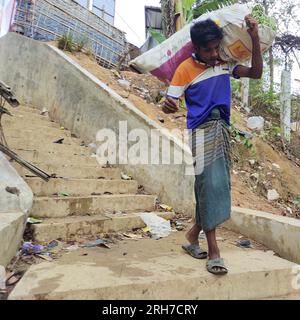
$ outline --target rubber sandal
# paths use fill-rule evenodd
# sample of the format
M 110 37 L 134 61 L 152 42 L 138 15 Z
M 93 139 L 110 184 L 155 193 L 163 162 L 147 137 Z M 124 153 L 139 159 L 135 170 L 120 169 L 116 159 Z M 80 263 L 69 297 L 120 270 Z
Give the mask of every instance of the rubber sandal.
M 217 275 L 224 275 L 228 273 L 228 269 L 225 267 L 224 260 L 221 258 L 215 258 L 217 259 L 212 259 L 207 261 L 206 267 L 209 272 L 214 274 Z M 222 269 L 220 270 L 216 270 L 213 268 L 218 267 Z
M 186 245 L 183 245 L 182 248 L 189 254 L 193 257 L 197 259 L 206 259 L 208 254 L 207 253 L 206 251 L 202 250 L 198 244 L 190 244 Z

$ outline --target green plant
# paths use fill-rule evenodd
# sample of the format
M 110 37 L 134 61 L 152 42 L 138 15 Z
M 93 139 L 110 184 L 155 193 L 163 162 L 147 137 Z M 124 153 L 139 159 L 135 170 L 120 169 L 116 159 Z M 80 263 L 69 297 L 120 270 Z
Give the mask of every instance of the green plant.
M 238 0 L 206 0 L 202 1 L 197 0 L 199 1 L 195 1 L 195 8 L 193 11 L 194 18 L 196 18 L 208 12 L 209 12 L 234 4 L 238 2 Z
M 59 49 L 68 51 L 73 52 L 75 50 L 76 46 L 76 45 L 73 38 L 72 34 L 66 34 L 62 36 L 58 39 L 58 47 Z
M 166 37 L 160 32 L 150 27 L 148 30 L 153 39 L 157 41 L 159 44 L 166 40 Z
M 256 4 L 258 5 L 255 5 L 252 11 L 251 15 L 256 19 L 258 23 L 269 27 L 270 28 L 274 31 L 278 30 L 277 29 L 277 27 L 275 19 L 272 17 L 265 16 L 264 9 L 260 4 Z
M 231 79 L 231 91 L 233 95 L 237 95 L 240 91 L 240 81 L 234 80 L 236 79 Z
M 248 149 L 252 148 L 253 145 L 249 138 L 247 138 L 242 135 L 241 134 L 240 130 L 235 127 L 234 124 L 231 124 L 230 131 L 231 129 L 231 135 L 234 140 L 241 143 L 243 145 Z
M 76 40 L 76 51 L 80 51 L 78 52 L 82 51 L 83 48 L 86 47 L 87 43 L 88 45 L 88 38 L 85 36 L 81 37 Z

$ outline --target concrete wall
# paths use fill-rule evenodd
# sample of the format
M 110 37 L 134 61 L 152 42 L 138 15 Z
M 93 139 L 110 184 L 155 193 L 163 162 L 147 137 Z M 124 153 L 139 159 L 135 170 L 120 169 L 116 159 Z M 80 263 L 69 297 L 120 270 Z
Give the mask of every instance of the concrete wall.
M 0 265 L 6 266 L 16 254 L 22 239 L 26 217 L 24 213 L 20 212 L 20 213 L 15 212 L 13 213 L 0 213 Z
M 144 129 L 149 138 L 151 129 L 162 130 L 158 124 L 148 118 L 134 106 L 121 97 L 95 77 L 75 63 L 62 52 L 54 47 L 26 38 L 14 33 L 10 33 L 0 40 L 0 78 L 12 87 L 20 101 L 26 104 L 30 104 L 41 109 L 47 107 L 51 118 L 60 123 L 87 142 L 94 142 L 98 129 L 109 128 L 115 131 L 118 137 L 119 121 L 127 121 L 128 131 L 135 129 Z M 186 165 L 174 165 L 123 165 L 124 169 L 142 184 L 148 192 L 158 195 L 161 201 L 174 207 L 176 211 L 193 215 L 195 206 L 193 190 L 194 177 L 185 175 Z M 176 139 L 165 133 L 161 133 L 165 137 L 171 137 L 171 154 L 175 153 L 174 149 L 179 147 Z M 191 161 L 191 157 L 188 147 L 185 146 L 184 156 Z
M 290 218 L 276 215 L 264 212 L 234 207 L 233 206 L 231 219 L 224 224 L 225 227 L 232 230 L 243 234 L 256 240 L 271 249 L 281 257 L 300 264 L 300 220 Z

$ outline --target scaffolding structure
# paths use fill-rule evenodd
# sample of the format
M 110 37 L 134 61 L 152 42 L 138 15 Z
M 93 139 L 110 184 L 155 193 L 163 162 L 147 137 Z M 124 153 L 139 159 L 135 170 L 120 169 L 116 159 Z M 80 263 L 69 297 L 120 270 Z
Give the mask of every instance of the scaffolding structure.
M 80 43 L 85 42 L 87 47 L 92 51 L 98 63 L 105 67 L 109 68 L 116 67 L 123 56 L 127 49 L 127 45 L 125 33 L 116 28 L 82 6 L 71 0 L 18 0 L 13 30 L 26 36 L 41 41 L 53 41 L 65 35 L 71 35 L 75 42 Z

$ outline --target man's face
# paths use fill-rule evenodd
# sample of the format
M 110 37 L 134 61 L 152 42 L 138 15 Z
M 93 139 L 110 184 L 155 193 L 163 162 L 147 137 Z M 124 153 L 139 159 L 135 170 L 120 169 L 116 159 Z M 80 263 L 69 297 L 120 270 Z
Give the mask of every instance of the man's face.
M 215 66 L 218 60 L 219 56 L 219 48 L 221 40 L 214 40 L 207 43 L 206 47 L 204 47 L 196 48 L 196 51 L 200 57 L 202 61 L 211 66 Z

